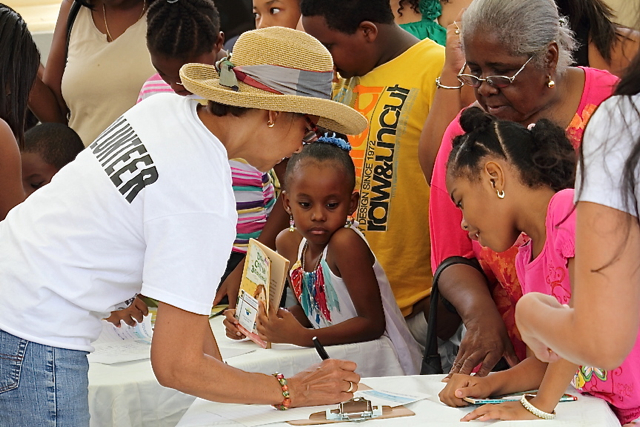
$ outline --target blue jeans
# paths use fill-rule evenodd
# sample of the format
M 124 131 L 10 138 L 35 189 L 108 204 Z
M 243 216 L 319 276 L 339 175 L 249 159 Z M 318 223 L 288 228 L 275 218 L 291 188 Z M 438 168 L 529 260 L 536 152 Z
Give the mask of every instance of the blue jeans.
M 43 345 L 25 340 L 0 330 L 0 426 L 77 427 L 89 427 L 88 386 L 88 367 L 87 352 L 64 349 Z

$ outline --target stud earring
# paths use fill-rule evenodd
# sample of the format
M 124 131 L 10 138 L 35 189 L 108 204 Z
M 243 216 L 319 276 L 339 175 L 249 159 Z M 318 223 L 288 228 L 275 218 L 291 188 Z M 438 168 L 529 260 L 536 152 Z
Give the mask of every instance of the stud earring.
M 354 222 L 354 218 L 350 215 L 348 215 L 345 223 L 344 228 L 351 228 Z
M 294 232 L 296 230 L 295 225 L 295 223 L 292 215 L 290 214 L 289 228 L 289 232 Z
M 497 192 L 496 190 L 497 196 L 500 199 L 504 199 L 505 195 L 504 191 L 502 190 L 498 190 Z
M 555 82 L 551 77 L 550 75 L 548 76 L 549 82 L 548 80 L 547 86 L 550 88 L 554 88 L 556 83 Z
M 275 124 L 274 122 L 270 121 L 269 122 L 268 120 L 267 125 L 269 128 L 273 128 Z

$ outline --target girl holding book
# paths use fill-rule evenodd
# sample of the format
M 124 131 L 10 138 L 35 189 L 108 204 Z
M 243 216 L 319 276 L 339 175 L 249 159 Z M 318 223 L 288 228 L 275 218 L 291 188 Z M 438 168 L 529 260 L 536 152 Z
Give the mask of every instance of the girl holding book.
M 290 215 L 290 228 L 282 231 L 276 239 L 276 250 L 291 261 L 290 282 L 298 302 L 295 306 L 278 310 L 277 316 L 268 318 L 263 306 L 258 317 L 257 328 L 260 337 L 266 341 L 278 343 L 290 343 L 302 346 L 313 346 L 312 337 L 316 336 L 326 345 L 352 343 L 377 339 L 384 334 L 389 337 L 398 355 L 399 360 L 406 374 L 417 374 L 421 356 L 417 342 L 413 339 L 399 310 L 384 272 L 350 215 L 356 210 L 359 195 L 353 191 L 355 184 L 355 167 L 349 155 L 350 146 L 342 139 L 324 135 L 318 142 L 304 146 L 302 151 L 292 156 L 286 170 L 283 197 L 285 209 Z M 225 322 L 228 337 L 236 339 L 245 337 L 236 329 L 237 321 L 229 310 Z
M 447 188 L 453 201 L 463 212 L 462 228 L 475 240 L 497 252 L 505 251 L 519 239 L 523 242 L 516 257 L 516 269 L 523 293 L 538 292 L 553 296 L 562 304 L 571 304 L 571 278 L 575 248 L 575 211 L 573 205 L 576 153 L 563 130 L 544 118 L 528 129 L 514 122 L 498 120 L 476 108 L 470 108 L 461 115 L 461 125 L 467 133 L 455 139 L 447 167 Z M 466 406 L 465 397 L 481 398 L 540 388 L 536 396 L 523 396 L 522 401 L 483 406 L 466 415 L 462 420 L 518 419 L 555 418 L 554 408 L 570 383 L 580 391 L 602 398 L 609 403 L 622 423 L 630 422 L 640 415 L 640 391 L 634 386 L 640 379 L 640 368 L 637 363 L 640 347 L 637 343 L 631 355 L 616 369 L 607 371 L 594 367 L 578 366 L 561 359 L 548 365 L 532 355 L 512 368 L 483 377 L 454 374 L 440 395 L 441 401 L 452 406 Z

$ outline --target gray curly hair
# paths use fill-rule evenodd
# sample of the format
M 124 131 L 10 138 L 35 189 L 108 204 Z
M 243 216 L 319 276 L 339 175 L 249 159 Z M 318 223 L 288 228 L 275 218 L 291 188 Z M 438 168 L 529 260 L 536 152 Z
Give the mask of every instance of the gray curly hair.
M 474 0 L 464 13 L 462 19 L 462 36 L 463 50 L 465 37 L 475 34 L 489 33 L 494 35 L 502 42 L 509 53 L 515 56 L 526 55 L 535 57 L 532 61 L 539 69 L 544 67 L 544 57 L 548 44 L 554 41 L 558 44 L 559 56 L 556 71 L 561 76 L 573 62 L 572 54 L 577 44 L 569 27 L 568 20 L 560 17 L 556 3 L 552 0 Z

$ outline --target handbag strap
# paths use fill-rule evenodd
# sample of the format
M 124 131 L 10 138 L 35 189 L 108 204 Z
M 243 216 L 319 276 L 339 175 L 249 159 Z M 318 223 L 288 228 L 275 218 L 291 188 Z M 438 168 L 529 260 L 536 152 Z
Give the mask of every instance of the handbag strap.
M 67 22 L 66 36 L 65 49 L 65 64 L 67 59 L 70 39 L 72 28 L 82 4 L 78 0 L 74 0 L 70 8 L 68 17 Z
M 424 353 L 420 375 L 435 374 L 443 374 L 440 356 L 438 352 L 437 333 L 437 312 L 440 299 L 442 298 L 443 303 L 451 312 L 456 310 L 450 303 L 440 296 L 438 284 L 440 276 L 445 269 L 456 264 L 463 264 L 471 266 L 481 271 L 478 261 L 475 259 L 470 259 L 458 256 L 454 256 L 446 259 L 439 265 L 434 274 L 431 291 L 430 308 L 428 319 L 428 326 Z

